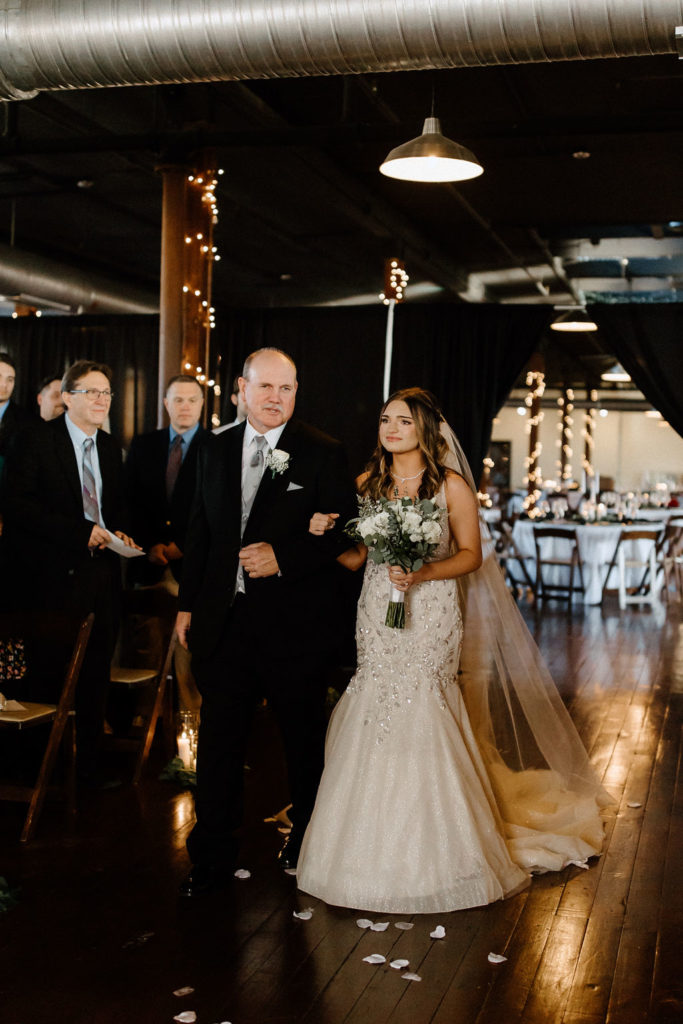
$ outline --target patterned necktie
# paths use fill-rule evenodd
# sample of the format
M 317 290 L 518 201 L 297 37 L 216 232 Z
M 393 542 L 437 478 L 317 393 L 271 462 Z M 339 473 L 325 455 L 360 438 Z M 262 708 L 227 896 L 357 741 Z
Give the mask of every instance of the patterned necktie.
M 166 492 L 167 498 L 170 502 L 180 468 L 182 464 L 182 449 L 183 439 L 179 434 L 174 440 L 171 446 L 168 458 L 166 470 Z
M 242 486 L 242 534 L 243 534 L 263 472 L 264 464 L 264 452 L 267 446 L 267 439 L 261 435 L 256 435 L 252 444 L 255 448 L 247 465 Z
M 92 438 L 86 438 L 83 447 L 83 486 L 82 491 L 84 515 L 89 520 L 97 524 L 101 523 L 100 516 L 100 512 L 92 463 L 92 450 L 94 442 Z

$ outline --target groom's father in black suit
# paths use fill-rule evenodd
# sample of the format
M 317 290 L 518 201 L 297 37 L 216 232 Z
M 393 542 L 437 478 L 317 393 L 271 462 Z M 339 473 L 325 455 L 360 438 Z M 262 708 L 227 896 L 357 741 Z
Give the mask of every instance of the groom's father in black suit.
M 335 612 L 335 557 L 346 544 L 337 529 L 323 539 L 309 534 L 309 519 L 317 509 L 338 508 L 342 524 L 355 513 L 355 495 L 341 444 L 313 428 L 293 419 L 297 385 L 296 365 L 283 351 L 263 348 L 247 358 L 239 385 L 247 410 L 247 420 L 231 430 L 207 436 L 199 460 L 197 490 L 187 538 L 177 628 L 181 643 L 188 643 L 193 655 L 193 670 L 203 699 L 199 743 L 195 825 L 187 844 L 193 868 L 180 890 L 190 896 L 209 888 L 236 863 L 237 845 L 235 834 L 243 815 L 243 770 L 245 747 L 254 708 L 264 695 L 278 720 L 284 740 L 292 805 L 293 832 L 280 860 L 284 867 L 295 867 L 301 840 L 312 810 L 322 768 L 325 726 L 325 667 L 339 635 Z

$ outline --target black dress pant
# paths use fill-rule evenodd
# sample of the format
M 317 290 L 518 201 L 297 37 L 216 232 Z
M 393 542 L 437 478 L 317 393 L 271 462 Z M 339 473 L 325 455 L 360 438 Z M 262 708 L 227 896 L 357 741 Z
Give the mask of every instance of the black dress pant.
M 318 652 L 311 655 L 275 649 L 268 642 L 268 615 L 256 615 L 244 595 L 238 595 L 218 649 L 207 659 L 193 657 L 192 667 L 202 698 L 195 799 L 196 823 L 186 843 L 192 862 L 221 867 L 233 864 L 239 847 L 234 833 L 242 823 L 244 808 L 243 766 L 254 710 L 265 696 L 278 722 L 284 742 L 292 807 L 292 843 L 300 842 L 313 810 L 324 761 L 326 676 L 324 655 Z

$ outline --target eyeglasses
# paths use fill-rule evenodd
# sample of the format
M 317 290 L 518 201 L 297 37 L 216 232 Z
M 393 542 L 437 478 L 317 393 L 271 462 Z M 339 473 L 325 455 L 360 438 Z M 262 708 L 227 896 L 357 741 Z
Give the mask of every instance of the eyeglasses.
M 102 389 L 88 388 L 86 389 L 74 389 L 69 391 L 70 394 L 83 394 L 86 396 L 86 400 L 91 401 L 95 401 L 100 396 L 109 399 L 113 398 L 114 392 L 109 389 Z

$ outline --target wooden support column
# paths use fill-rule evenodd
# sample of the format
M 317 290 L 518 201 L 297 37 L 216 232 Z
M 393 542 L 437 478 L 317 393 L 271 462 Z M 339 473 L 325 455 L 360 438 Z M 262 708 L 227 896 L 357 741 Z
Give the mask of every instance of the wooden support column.
M 524 508 L 532 519 L 536 514 L 536 504 L 541 495 L 543 480 L 540 458 L 542 447 L 539 437 L 539 427 L 544 415 L 541 406 L 541 400 L 545 387 L 544 359 L 540 353 L 536 353 L 530 361 L 526 381 L 529 392 L 525 400 L 529 413 L 527 428 L 529 439 L 528 455 L 525 461 L 527 473 L 525 480 L 527 487 L 527 495 L 524 501 Z
M 184 273 L 185 202 L 187 167 L 167 166 L 161 168 L 163 183 L 161 239 L 160 308 L 159 358 L 158 363 L 158 404 L 157 427 L 163 427 L 165 420 L 165 410 L 163 404 L 167 379 L 181 371 L 183 342 L 183 295 Z
M 217 220 L 215 189 L 218 181 L 213 156 L 201 153 L 193 167 L 175 165 L 162 167 L 163 184 L 159 365 L 158 392 L 158 426 L 165 424 L 163 402 L 167 380 L 180 372 L 194 376 L 203 387 L 215 387 L 209 368 L 211 359 L 210 336 L 215 320 L 212 301 L 213 265 L 219 257 L 213 244 L 213 227 Z M 205 417 L 209 412 L 210 402 L 205 402 Z

